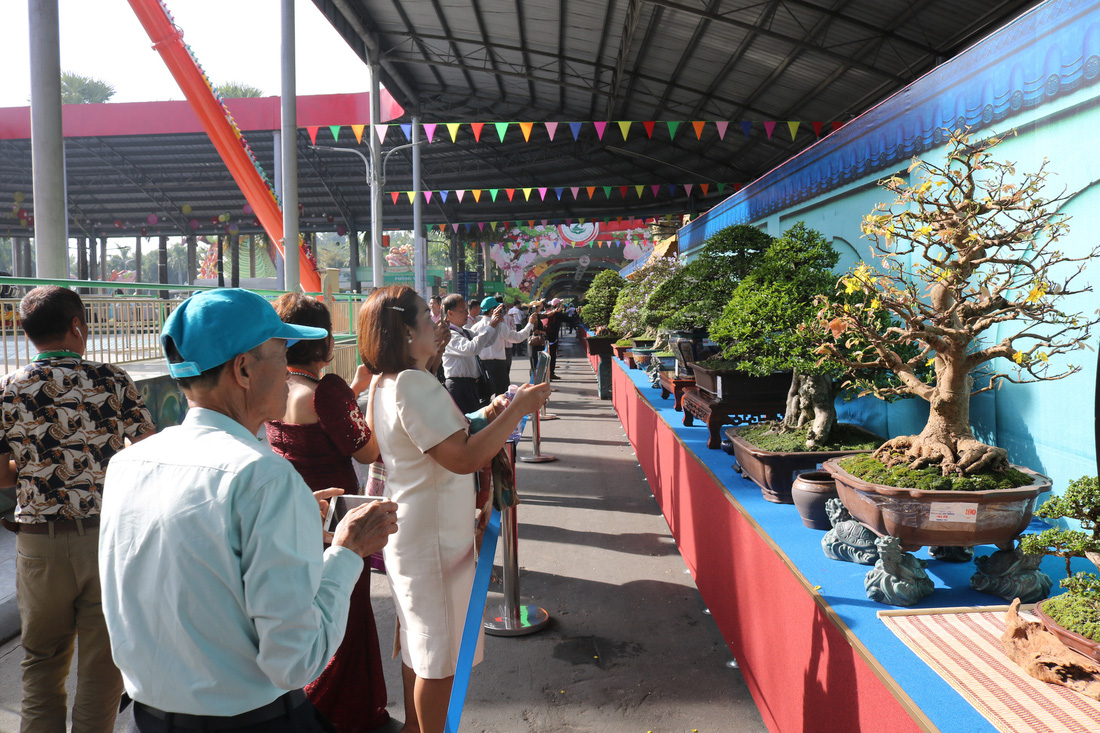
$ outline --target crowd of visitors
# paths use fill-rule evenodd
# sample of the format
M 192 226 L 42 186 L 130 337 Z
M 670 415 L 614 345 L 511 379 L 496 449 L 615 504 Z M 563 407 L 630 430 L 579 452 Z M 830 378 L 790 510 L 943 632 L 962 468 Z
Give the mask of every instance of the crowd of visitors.
M 160 334 L 169 369 L 189 402 L 184 423 L 157 433 L 135 385 L 120 368 L 84 360 L 87 330 L 84 305 L 72 290 L 50 287 L 34 288 L 21 303 L 23 326 L 39 353 L 32 364 L 0 380 L 0 479 L 19 486 L 16 516 L 19 606 L 23 625 L 23 732 L 64 730 L 68 713 L 65 684 L 75 645 L 79 650 L 79 680 L 72 708 L 73 731 L 109 731 L 131 701 L 138 730 L 305 731 L 365 731 L 387 722 L 387 694 L 364 560 L 381 550 L 399 621 L 394 647 L 401 655 L 406 731 L 442 731 L 475 567 L 475 534 L 488 521 L 487 510 L 475 503 L 474 476 L 494 459 L 523 416 L 539 409 L 550 396 L 549 384 L 508 386 L 509 346 L 558 335 L 560 306 L 506 309 L 492 296 L 471 305 L 458 295 L 426 302 L 409 287 L 395 285 L 370 294 L 356 322 L 361 365 L 351 383 L 322 371 L 333 359 L 332 321 L 323 302 L 287 293 L 272 304 L 246 290 L 222 289 L 193 295 L 172 312 Z M 321 523 L 337 495 L 363 493 L 363 474 L 375 499 L 352 507 L 329 534 Z

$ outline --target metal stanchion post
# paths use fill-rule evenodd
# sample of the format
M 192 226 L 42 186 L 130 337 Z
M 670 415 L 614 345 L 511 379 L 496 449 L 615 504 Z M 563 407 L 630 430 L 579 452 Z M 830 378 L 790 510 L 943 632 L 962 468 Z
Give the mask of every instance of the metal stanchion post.
M 532 422 L 532 436 L 533 454 L 529 456 L 522 456 L 518 459 L 524 462 L 538 463 L 556 461 L 556 456 L 541 453 L 541 442 L 540 419 L 539 411 L 536 411 L 531 414 Z
M 525 605 L 520 602 L 518 553 L 518 537 L 517 506 L 513 505 L 501 511 L 501 530 L 503 553 L 502 566 L 503 604 L 487 606 L 483 619 L 484 633 L 497 636 L 517 636 L 533 633 L 545 627 L 550 620 L 546 610 L 534 605 Z M 513 443 L 512 450 L 514 472 L 515 447 Z
M 539 419 L 543 421 L 559 419 L 557 415 L 547 413 L 545 402 L 540 411 Z M 550 357 L 550 344 L 547 344 L 545 351 L 549 363 Z M 556 389 L 552 389 L 552 392 L 557 391 Z

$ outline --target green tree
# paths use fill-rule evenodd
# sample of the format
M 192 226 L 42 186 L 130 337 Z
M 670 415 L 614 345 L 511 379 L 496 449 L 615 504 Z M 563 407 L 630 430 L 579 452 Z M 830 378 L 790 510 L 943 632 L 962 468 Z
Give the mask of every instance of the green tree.
M 215 86 L 215 92 L 224 99 L 239 98 L 254 98 L 263 97 L 264 93 L 261 89 L 239 82 L 232 81 Z
M 587 303 L 581 310 L 581 318 L 587 326 L 593 329 L 609 325 L 614 307 L 620 292 L 627 282 L 614 270 L 607 269 L 600 272 L 595 276 L 585 295 Z
M 107 102 L 115 93 L 115 88 L 109 84 L 94 78 L 67 71 L 60 74 L 62 104 L 95 104 Z

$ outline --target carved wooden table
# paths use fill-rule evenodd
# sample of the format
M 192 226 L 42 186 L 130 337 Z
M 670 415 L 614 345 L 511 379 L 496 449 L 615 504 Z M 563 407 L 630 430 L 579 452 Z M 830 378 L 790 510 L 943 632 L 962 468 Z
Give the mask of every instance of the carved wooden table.
M 686 388 L 694 385 L 695 381 L 693 377 L 676 377 L 674 371 L 661 371 L 659 376 L 660 386 L 662 391 L 661 398 L 666 400 L 670 395 L 674 395 L 674 411 L 682 411 L 682 397 Z
M 720 431 L 723 425 L 755 423 L 764 420 L 780 419 L 785 406 L 784 402 L 767 399 L 758 399 L 745 395 L 738 395 L 731 399 L 719 402 L 716 397 L 693 386 L 689 386 L 684 389 L 681 402 L 684 414 L 683 426 L 692 426 L 693 418 L 701 420 L 707 426 L 709 434 L 707 447 L 711 449 L 720 449 L 722 441 Z

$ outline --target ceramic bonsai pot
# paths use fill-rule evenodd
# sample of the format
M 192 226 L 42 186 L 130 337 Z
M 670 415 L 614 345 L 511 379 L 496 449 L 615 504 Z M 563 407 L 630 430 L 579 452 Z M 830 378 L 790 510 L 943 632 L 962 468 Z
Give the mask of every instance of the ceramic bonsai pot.
M 792 377 L 791 372 L 779 372 L 763 377 L 750 376 L 736 371 L 709 369 L 694 362 L 687 364 L 695 376 L 697 388 L 712 395 L 720 402 L 733 400 L 765 404 L 769 407 L 768 411 L 783 412 Z
M 652 355 L 657 352 L 657 349 L 651 348 L 642 348 L 634 347 L 630 349 L 636 364 L 640 367 L 646 367 L 652 358 Z
M 631 340 L 633 341 L 632 346 L 638 348 L 649 348 L 653 346 L 655 342 L 655 339 L 635 338 Z
M 826 511 L 826 502 L 830 499 L 838 497 L 835 482 L 831 475 L 823 471 L 809 471 L 797 475 L 794 479 L 790 490 L 792 498 L 804 525 L 809 528 L 828 531 L 832 526 Z
M 1100 643 L 1090 638 L 1067 629 L 1059 625 L 1044 612 L 1043 607 L 1047 601 L 1035 605 L 1035 612 L 1047 630 L 1066 646 L 1095 662 L 1100 663 Z
M 613 354 L 612 347 L 616 339 L 610 337 L 602 337 L 588 336 L 585 342 L 588 354 L 594 356 L 605 355 L 609 356 Z
M 734 454 L 743 474 L 759 485 L 763 496 L 766 500 L 777 503 L 792 503 L 792 482 L 796 474 L 815 469 L 825 461 L 849 455 L 872 452 L 869 450 L 776 452 L 760 449 L 741 437 L 737 426 L 726 430 L 726 435 L 733 445 Z M 857 428 L 871 439 L 883 440 L 882 438 L 861 428 Z
M 678 374 L 685 377 L 693 376 L 688 363 L 705 360 L 719 353 L 720 347 L 708 339 L 705 331 L 699 330 L 697 331 L 674 331 L 669 333 L 669 350 L 675 354 L 677 364 Z
M 670 371 L 674 370 L 676 362 L 675 356 L 655 355 L 652 357 L 658 359 L 660 363 L 660 371 Z
M 630 349 L 630 346 L 621 346 L 617 344 L 612 344 L 612 350 L 616 358 L 620 359 L 625 361 L 628 357 Z
M 839 457 L 825 461 L 823 468 L 835 478 L 839 498 L 854 518 L 881 536 L 891 536 L 900 539 L 902 551 L 910 552 L 925 546 L 947 546 L 968 547 L 984 544 L 994 544 L 1004 550 L 1013 549 L 1015 538 L 1030 524 L 1037 496 L 1051 487 L 1051 479 L 1024 467 L 1013 466 L 1032 477 L 1034 482 L 1024 487 L 983 491 L 927 491 L 874 484 L 855 477 L 839 466 Z

